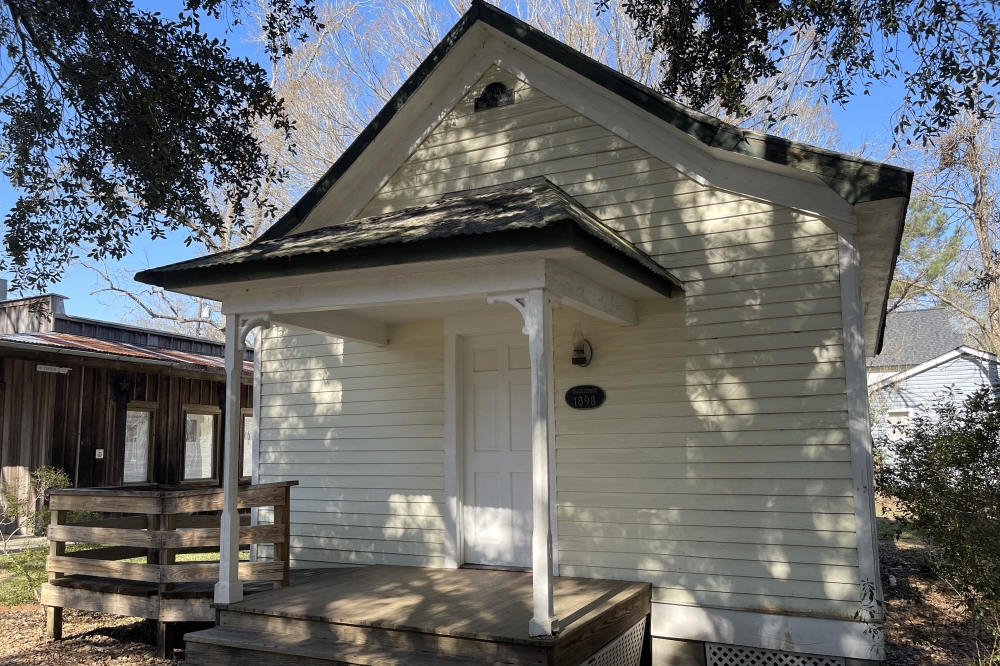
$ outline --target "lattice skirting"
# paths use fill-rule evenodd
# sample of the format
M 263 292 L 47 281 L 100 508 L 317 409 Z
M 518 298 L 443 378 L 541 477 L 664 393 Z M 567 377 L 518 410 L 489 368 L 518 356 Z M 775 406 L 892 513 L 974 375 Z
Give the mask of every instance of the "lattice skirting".
M 733 646 L 729 645 L 706 644 L 707 666 L 845 666 L 844 659 L 837 657 L 799 654 Z
M 621 634 L 580 664 L 580 666 L 638 666 L 640 662 L 646 618 Z

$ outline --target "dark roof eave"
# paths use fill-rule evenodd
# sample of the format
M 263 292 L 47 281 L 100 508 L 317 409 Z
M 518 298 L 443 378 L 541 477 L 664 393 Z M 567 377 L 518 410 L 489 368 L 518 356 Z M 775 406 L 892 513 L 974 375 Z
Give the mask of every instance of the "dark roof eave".
M 476 21 L 480 21 L 578 73 L 673 126 L 707 146 L 800 169 L 814 174 L 851 204 L 909 196 L 913 172 L 903 168 L 869 161 L 777 137 L 741 129 L 711 116 L 690 109 L 596 61 L 508 14 L 477 0 L 473 4 L 321 179 L 274 225 L 258 240 L 270 240 L 284 236 L 298 226 L 339 179 L 362 154 L 410 97 Z
M 576 220 L 566 219 L 541 228 L 530 228 L 361 247 L 333 252 L 322 252 L 184 270 L 168 270 L 150 269 L 135 275 L 137 281 L 173 290 L 227 283 L 369 268 L 461 258 L 482 257 L 566 248 L 574 249 L 669 298 L 679 285 L 665 270 L 655 271 L 643 262 L 613 247 L 580 227 Z

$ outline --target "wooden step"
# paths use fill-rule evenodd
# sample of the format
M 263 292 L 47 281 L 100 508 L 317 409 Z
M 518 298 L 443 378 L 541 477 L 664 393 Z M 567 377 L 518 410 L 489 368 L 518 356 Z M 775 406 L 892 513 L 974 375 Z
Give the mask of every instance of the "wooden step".
M 499 666 L 509 662 L 471 660 L 466 657 L 452 657 L 369 644 L 339 641 L 320 638 L 298 637 L 221 627 L 213 628 L 185 635 L 185 663 L 194 666 L 449 666 Z
M 304 619 L 222 609 L 218 616 L 219 627 L 255 634 L 278 635 L 296 640 L 317 639 L 414 652 L 420 652 L 450 657 L 459 657 L 489 663 L 502 663 L 523 666 L 537 666 L 548 664 L 550 648 L 507 641 L 498 642 L 444 635 L 427 632 Z

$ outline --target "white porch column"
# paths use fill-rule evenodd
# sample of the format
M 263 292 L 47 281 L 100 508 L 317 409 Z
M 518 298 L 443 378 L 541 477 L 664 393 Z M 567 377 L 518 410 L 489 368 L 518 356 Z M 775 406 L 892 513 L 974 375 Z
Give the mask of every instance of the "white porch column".
M 549 393 L 552 389 L 552 379 L 549 375 L 549 361 L 552 357 L 552 297 L 546 289 L 532 289 L 525 300 L 524 315 L 524 326 L 528 339 L 528 353 L 531 358 L 531 474 L 533 524 L 531 535 L 531 567 L 534 613 L 528 624 L 528 634 L 533 637 L 554 636 L 559 632 L 559 621 L 556 617 L 552 599 L 552 526 L 549 520 L 549 503 L 552 492 L 549 472 L 552 462 L 549 457 Z
M 532 471 L 533 505 L 532 566 L 533 576 L 533 616 L 529 623 L 529 635 L 533 637 L 555 636 L 559 630 L 558 621 L 554 614 L 553 592 L 552 537 L 550 514 L 549 430 L 550 426 L 549 395 L 552 380 L 549 376 L 550 360 L 552 356 L 552 318 L 553 296 L 543 288 L 528 291 L 524 306 L 525 332 L 528 336 L 531 368 L 532 416 Z
M 513 305 L 521 314 L 525 324 L 522 331 L 529 339 L 529 354 L 531 366 L 533 527 L 532 538 L 533 616 L 529 623 L 529 635 L 534 638 L 551 637 L 559 633 L 560 627 L 554 613 L 553 590 L 553 568 L 552 531 L 550 519 L 551 479 L 549 461 L 549 440 L 552 415 L 550 411 L 549 394 L 552 387 L 551 369 L 552 349 L 552 307 L 559 305 L 559 297 L 543 287 L 520 293 L 488 296 L 488 303 L 500 301 Z
M 239 315 L 229 314 L 226 318 L 225 359 L 226 384 L 224 462 L 222 479 L 224 501 L 221 519 L 219 580 L 215 587 L 215 603 L 226 604 L 240 602 L 243 598 L 243 587 L 238 574 L 239 540 L 239 516 L 237 510 L 237 499 L 239 471 L 239 445 L 241 417 L 240 392 L 243 356 L 245 348 Z
M 524 302 L 524 331 L 528 338 L 528 353 L 531 359 L 531 476 L 533 525 L 531 535 L 531 572 L 533 593 L 534 613 L 528 624 L 528 634 L 533 637 L 554 636 L 559 632 L 559 621 L 556 617 L 552 599 L 552 527 L 549 517 L 549 504 L 552 493 L 549 470 L 552 464 L 549 454 L 549 393 L 552 389 L 552 379 L 549 375 L 550 360 L 552 356 L 552 295 L 545 289 L 531 289 Z

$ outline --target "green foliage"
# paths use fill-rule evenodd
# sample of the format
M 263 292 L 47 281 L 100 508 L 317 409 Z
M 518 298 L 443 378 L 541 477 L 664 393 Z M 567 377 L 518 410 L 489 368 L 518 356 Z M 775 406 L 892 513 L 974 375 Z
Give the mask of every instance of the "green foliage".
M 41 501 L 47 490 L 51 489 L 72 487 L 72 481 L 64 470 L 49 466 L 43 466 L 30 474 L 27 489 L 19 489 L 17 485 L 11 484 L 6 481 L 0 482 L 0 526 L 16 525 L 22 534 L 29 535 L 41 532 L 49 522 L 50 514 L 47 506 Z
M 915 529 L 931 548 L 931 566 L 939 576 L 950 583 L 974 613 L 995 616 L 1000 612 L 1000 397 L 987 387 L 972 394 L 963 402 L 951 390 L 939 396 L 931 406 L 914 417 L 899 441 L 880 440 L 877 444 L 884 454 L 876 471 L 877 491 L 884 496 L 896 498 L 899 507 L 898 518 L 906 525 Z
M 876 81 L 899 79 L 906 92 L 895 125 L 900 135 L 911 130 L 918 139 L 937 135 L 965 111 L 986 114 L 993 110 L 997 83 L 1000 79 L 1000 29 L 997 3 L 990 0 L 967 0 L 963 2 L 925 2 L 921 0 L 834 0 L 827 2 L 772 0 L 737 3 L 714 0 L 621 0 L 625 11 L 636 23 L 639 34 L 663 59 L 661 88 L 668 94 L 681 95 L 700 109 L 717 99 L 731 115 L 746 115 L 748 88 L 758 81 L 776 75 L 796 35 L 811 43 L 810 58 L 823 65 L 821 76 L 810 83 L 829 87 L 832 100 L 841 104 Z M 612 0 L 595 0 L 598 12 L 608 8 Z
M 889 304 L 918 303 L 925 305 L 935 304 L 935 298 L 928 293 L 927 287 L 933 285 L 939 292 L 960 298 L 957 286 L 952 279 L 960 261 L 964 237 L 962 230 L 956 225 L 943 208 L 926 195 L 917 195 L 910 203 L 893 281 L 890 287 Z
M 72 482 L 64 470 L 44 465 L 30 474 L 26 489 L 4 481 L 0 485 L 0 555 L 0 605 L 20 605 L 37 601 L 41 584 L 45 579 L 45 559 L 47 548 L 28 547 L 16 552 L 10 548 L 10 539 L 19 532 L 24 535 L 29 536 L 42 531 L 49 522 L 50 512 L 43 500 L 48 489 L 72 487 Z
M 251 60 L 232 56 L 229 44 L 202 33 L 199 12 L 238 23 L 241 13 L 261 11 L 268 53 L 274 59 L 290 52 L 289 34 L 299 34 L 304 25 L 319 26 L 310 0 L 186 0 L 176 19 L 136 9 L 131 0 L 3 0 L 0 4 L 0 169 L 20 195 L 4 221 L 5 256 L 0 269 L 14 272 L 14 289 L 40 289 L 56 278 L 81 248 L 94 260 L 125 257 L 132 238 L 143 233 L 155 238 L 182 226 L 202 228 L 210 235 L 222 235 L 226 223 L 241 228 L 245 208 L 250 205 L 270 211 L 265 192 L 269 185 L 283 176 L 264 147 L 257 130 L 265 126 L 283 135 L 289 148 L 292 125 L 281 101 L 272 92 L 266 71 Z M 227 220 L 219 214 L 219 200 L 227 202 Z
M 37 603 L 42 583 L 47 579 L 45 564 L 48 553 L 47 548 L 34 547 L 7 554 L 0 559 L 0 606 L 12 606 L 27 605 Z

